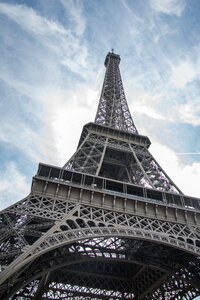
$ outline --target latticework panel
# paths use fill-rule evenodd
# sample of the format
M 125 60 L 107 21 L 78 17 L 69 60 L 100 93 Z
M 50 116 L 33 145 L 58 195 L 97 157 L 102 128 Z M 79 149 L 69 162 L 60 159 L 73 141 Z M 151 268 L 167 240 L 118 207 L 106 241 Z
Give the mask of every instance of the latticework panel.
M 102 90 L 98 108 L 95 120 L 95 123 L 102 125 L 107 126 L 121 130 L 130 132 L 137 133 L 137 130 L 133 122 L 126 100 L 122 82 L 119 67 L 120 57 L 113 53 L 109 53 L 106 58 L 105 64 L 106 68 L 106 72 Z
M 199 272 L 199 262 L 197 258 L 193 264 L 192 262 L 192 256 L 178 250 L 149 242 L 118 238 L 104 238 L 88 239 L 58 248 L 47 253 L 38 258 L 23 271 L 16 282 L 7 294 L 10 298 L 16 290 L 14 298 L 20 300 L 22 296 L 26 299 L 40 299 L 59 299 L 64 299 L 68 296 L 86 299 L 179 299 L 178 296 L 182 295 L 182 299 L 192 299 L 191 295 L 196 296 L 199 292 L 199 279 L 190 273 Z M 17 290 L 20 286 L 19 279 L 21 279 L 21 289 Z M 190 268 L 192 264 L 195 269 Z
M 98 134 L 88 133 L 83 141 L 71 159 L 65 164 L 64 168 L 70 170 L 90 174 L 107 178 L 110 178 L 131 183 L 142 186 L 175 193 L 181 193 L 180 189 L 176 186 L 160 166 L 155 159 L 150 153 L 146 147 L 129 143 L 128 141 L 121 141 L 114 138 L 107 138 Z
M 36 241 L 55 224 L 55 221 L 63 218 L 69 211 L 75 207 L 75 204 L 50 198 L 37 195 L 31 195 L 26 198 L 18 202 L 7 209 L 1 212 L 0 217 L 0 256 L 1 270 L 2 270 L 20 255 L 21 255 L 26 248 L 31 245 Z
M 77 151 L 63 168 L 39 164 L 38 174 L 34 177 L 31 192 L 29 196 L 1 212 L 0 217 L 0 261 L 1 265 L 0 286 L 0 297 L 5 300 L 67 299 L 85 300 L 96 299 L 173 300 L 191 300 L 200 293 L 200 256 L 199 200 L 185 197 L 155 160 L 148 150 L 150 143 L 149 139 L 138 134 L 127 105 L 119 69 L 120 56 L 109 52 L 105 60 L 106 73 L 95 121 L 84 126 Z
M 83 297 L 83 299 L 120 299 L 153 299 L 157 296 L 169 295 L 169 299 L 173 299 L 174 295 L 182 293 L 183 297 L 188 297 L 188 288 L 194 295 L 198 293 L 199 279 L 199 260 L 194 256 L 195 252 L 199 253 L 198 241 L 199 237 L 198 226 L 190 226 L 167 221 L 157 220 L 90 206 L 73 203 L 43 196 L 30 195 L 30 196 L 7 209 L 2 214 L 2 233 L 8 227 L 9 235 L 2 237 L 1 256 L 7 278 L 1 286 L 1 294 L 6 300 L 13 296 L 16 300 L 23 296 L 26 299 L 37 299 L 38 295 L 45 299 L 61 299 L 67 297 Z M 17 253 L 12 252 L 13 247 L 19 248 Z
M 93 134 L 88 134 L 85 139 L 81 145 L 72 157 L 67 163 L 65 166 L 66 169 L 81 172 L 95 175 L 97 172 L 103 153 L 105 145 L 106 139 L 105 137 Z

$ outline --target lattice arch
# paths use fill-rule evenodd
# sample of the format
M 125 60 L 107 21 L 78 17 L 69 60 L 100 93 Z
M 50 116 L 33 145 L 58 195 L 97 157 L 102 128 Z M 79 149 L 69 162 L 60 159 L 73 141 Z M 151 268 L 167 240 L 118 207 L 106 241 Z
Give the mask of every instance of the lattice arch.
M 195 242 L 199 240 L 195 237 L 187 237 L 186 235 L 184 239 L 182 234 L 176 236 L 171 233 L 166 234 L 162 232 L 146 230 L 139 228 L 139 223 L 137 228 L 132 228 L 124 226 L 119 226 L 113 227 L 112 225 L 109 227 L 93 227 L 79 228 L 72 230 L 64 230 L 60 232 L 55 233 L 47 237 L 41 244 L 37 246 L 35 250 L 32 249 L 32 259 L 38 256 L 59 246 L 80 241 L 87 238 L 94 239 L 94 238 L 107 237 L 131 238 L 140 240 L 144 240 L 156 242 L 160 244 L 164 244 L 187 252 L 192 254 L 199 255 L 200 253 L 200 248 L 195 245 Z M 61 225 L 61 229 L 65 227 L 65 225 Z M 82 222 L 86 224 L 83 219 Z M 165 226 L 163 223 L 163 227 Z M 70 221 L 73 222 L 73 220 Z
M 20 275 L 28 272 L 30 266 L 35 266 L 34 262 L 45 256 L 53 258 L 50 253 L 55 253 L 58 249 L 72 245 L 78 249 L 76 245 L 80 246 L 86 240 L 91 241 L 104 239 L 108 243 L 114 239 L 119 241 L 128 240 L 134 241 L 129 247 L 125 247 L 129 254 L 131 248 L 135 251 L 143 251 L 143 243 L 151 244 L 154 243 L 161 253 L 169 246 L 172 250 L 171 254 L 172 258 L 178 251 L 182 256 L 187 255 L 185 260 L 191 262 L 195 259 L 195 266 L 198 261 L 196 257 L 200 254 L 199 243 L 199 230 L 198 225 L 181 224 L 160 219 L 155 219 L 134 214 L 135 213 L 122 212 L 111 209 L 99 208 L 92 205 L 85 205 L 80 203 L 60 200 L 56 198 L 46 197 L 39 195 L 31 195 L 25 199 L 20 201 L 3 212 L 2 217 L 9 222 L 14 221 L 13 216 L 17 216 L 15 229 L 19 242 L 24 245 L 21 249 L 21 254 L 14 253 L 11 255 L 18 255 L 2 273 L 2 277 L 5 281 L 2 281 L 2 288 L 7 289 L 8 279 L 14 276 L 13 285 L 18 282 L 22 284 L 25 279 Z M 35 229 L 34 234 L 38 234 L 37 240 L 32 244 L 27 244 L 25 233 L 26 228 L 31 235 L 32 233 L 32 223 L 34 219 L 38 220 L 40 216 L 41 222 L 33 224 Z M 151 279 L 151 275 L 156 280 L 154 276 L 154 269 L 162 269 L 162 258 L 153 265 L 149 270 L 144 267 L 144 275 Z M 1 238 L 8 242 L 11 237 L 13 230 L 11 225 L 10 230 L 10 238 L 2 236 Z M 42 228 L 50 228 L 45 232 L 41 232 Z M 177 272 L 181 272 L 180 264 L 177 270 Z M 123 254 L 119 258 L 123 260 Z M 93 256 L 98 255 L 93 252 Z M 198 271 L 195 269 L 194 274 Z M 178 278 L 177 282 L 182 279 Z M 38 226 L 38 231 L 35 230 Z M 109 252 L 105 255 L 110 255 Z M 15 274 L 12 273 L 15 269 Z M 142 287 L 140 293 L 142 294 Z
M 48 282 L 48 288 L 42 289 L 42 293 L 47 295 L 50 291 L 60 289 L 64 292 L 68 291 L 74 295 L 74 297 L 78 295 L 73 284 L 59 284 L 59 276 L 62 276 L 62 283 L 69 280 L 70 273 L 73 277 L 71 283 L 79 279 L 75 278 L 82 267 L 86 268 L 86 273 L 93 268 L 101 268 L 105 263 L 105 267 L 108 271 L 109 264 L 116 263 L 126 264 L 126 268 L 134 271 L 141 267 L 139 274 L 134 278 L 134 282 L 137 282 L 137 289 L 134 291 L 132 277 L 121 282 L 122 279 L 114 281 L 113 286 L 113 291 L 110 287 L 110 283 L 104 284 L 104 292 L 97 284 L 97 290 L 99 294 L 97 298 L 104 299 L 122 299 L 153 299 L 162 294 L 164 290 L 160 289 L 160 283 L 168 274 L 168 280 L 162 285 L 165 285 L 172 280 L 176 280 L 176 287 L 177 291 L 176 295 L 180 294 L 180 289 L 182 285 L 186 286 L 190 289 L 190 293 L 187 297 L 181 299 L 189 299 L 193 292 L 198 291 L 198 284 L 200 283 L 188 281 L 189 268 L 192 265 L 186 267 L 181 270 L 185 277 L 181 281 L 178 275 L 173 273 L 173 265 L 168 265 L 167 262 L 162 262 L 158 268 L 156 258 L 144 257 L 141 259 L 139 254 L 147 247 L 152 247 L 152 252 L 160 247 L 160 254 L 165 256 L 168 250 L 168 256 L 174 253 L 171 246 L 166 252 L 166 247 L 159 246 L 154 243 L 149 243 L 144 241 L 126 238 L 125 239 L 117 237 L 101 237 L 80 239 L 76 241 L 63 244 L 56 248 L 51 247 L 46 254 L 40 252 L 40 256 L 31 263 L 27 263 L 27 269 L 23 267 L 23 284 L 16 279 L 16 286 L 10 290 L 9 297 L 15 295 L 15 299 L 20 299 L 20 291 L 25 295 L 25 286 L 29 291 L 29 297 L 31 284 L 39 289 L 39 283 L 44 285 L 44 278 L 50 273 L 55 274 L 54 281 L 57 277 L 56 283 L 50 280 Z M 153 284 L 155 284 L 154 293 L 149 294 L 144 298 L 137 298 L 137 292 L 139 296 Z M 93 280 L 97 281 L 98 279 L 88 277 L 82 273 L 81 286 L 87 286 L 89 280 Z M 79 295 L 87 297 L 92 293 L 92 287 L 79 290 Z M 178 264 L 181 256 L 184 261 L 184 252 L 178 250 L 174 257 L 174 261 L 177 259 Z M 35 261 L 39 265 L 36 273 L 34 267 Z M 37 299 L 37 292 L 33 291 L 33 299 Z M 155 281 L 159 281 L 159 289 L 155 282 Z M 64 281 L 63 276 L 67 277 Z M 123 289 L 127 292 L 122 293 Z M 81 298 L 84 299 L 93 299 L 91 298 Z M 143 249 L 140 251 L 141 245 Z
M 198 246 L 198 233 L 196 234 L 193 227 L 193 231 L 189 226 L 141 217 L 128 214 L 124 214 L 117 212 L 79 205 L 73 208 L 69 216 L 58 222 L 44 235 L 40 238 L 32 246 L 25 246 L 26 252 L 20 256 L 4 271 L 9 275 L 9 271 L 15 266 L 16 270 L 21 268 L 32 261 L 39 256 L 60 246 L 76 242 L 88 238 L 110 237 L 131 238 L 156 242 L 160 244 L 164 244 L 179 249 L 195 255 L 200 255 L 200 249 Z M 5 273 L 4 278 L 7 277 Z

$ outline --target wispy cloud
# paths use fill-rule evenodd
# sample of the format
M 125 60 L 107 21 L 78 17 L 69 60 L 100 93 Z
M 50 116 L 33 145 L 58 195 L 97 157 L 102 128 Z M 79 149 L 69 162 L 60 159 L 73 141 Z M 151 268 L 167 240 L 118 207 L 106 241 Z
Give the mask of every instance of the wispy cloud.
M 175 67 L 172 68 L 172 72 L 171 81 L 176 87 L 181 88 L 185 86 L 188 83 L 193 81 L 197 75 L 198 74 L 196 68 L 190 63 L 186 61 L 182 63 L 179 66 Z
M 99 87 L 79 84 L 74 90 L 59 92 L 58 91 L 51 95 L 47 95 L 47 99 L 46 100 L 48 104 L 47 110 L 46 119 L 47 124 L 49 124 L 48 129 L 48 136 L 53 142 L 56 148 L 56 154 L 53 145 L 51 149 L 45 149 L 46 157 L 45 161 L 48 163 L 47 159 L 51 154 L 51 158 L 56 164 L 56 162 L 62 165 L 70 158 L 75 151 L 78 143 L 79 136 L 81 132 L 83 125 L 89 122 L 94 120 L 98 98 L 99 91 Z
M 176 152 L 177 155 L 200 155 L 200 152 L 192 152 L 180 153 Z
M 8 143 L 26 154 L 32 161 L 37 162 L 42 161 L 54 163 L 61 163 L 64 157 L 61 153 L 65 152 L 68 145 L 63 148 L 60 139 L 66 136 L 66 129 L 68 126 L 67 119 L 71 118 L 70 109 L 71 103 L 80 107 L 80 99 L 85 100 L 85 95 L 91 94 L 91 89 L 84 87 L 80 93 L 77 93 L 79 99 L 76 98 L 75 85 L 76 77 L 73 78 L 73 91 L 68 88 L 72 83 L 72 79 L 67 73 L 67 68 L 72 72 L 84 78 L 88 74 L 86 62 L 87 52 L 87 48 L 81 40 L 80 36 L 85 30 L 85 23 L 79 3 L 61 1 L 65 9 L 65 18 L 71 16 L 73 25 L 70 23 L 64 26 L 59 22 L 48 19 L 41 15 L 32 8 L 24 5 L 0 3 L 0 14 L 4 15 L 15 24 L 20 25 L 15 29 L 19 36 L 23 37 L 19 43 L 16 42 L 14 37 L 16 33 L 12 30 L 6 33 L 10 36 L 9 47 L 12 46 L 15 52 L 10 52 L 12 63 L 12 67 L 7 63 L 7 59 L 1 58 L 3 68 L 0 72 L 0 79 L 6 83 L 6 90 L 12 89 L 12 96 L 7 91 L 7 97 L 13 97 L 13 104 L 11 107 L 7 101 L 3 102 L 4 110 L 9 112 L 2 116 L 0 122 L 1 126 L 0 133 L 0 137 L 1 141 Z M 43 47 L 35 47 L 39 41 Z M 14 89 L 19 97 L 14 97 Z M 62 87 L 63 76 L 66 79 Z M 26 39 L 24 39 L 24 32 L 26 32 Z M 76 27 L 76 31 L 70 29 Z M 30 39 L 31 43 L 26 42 Z M 77 136 L 76 143 L 79 141 Z M 62 71 L 63 66 L 66 68 Z
M 151 118 L 159 120 L 164 120 L 167 118 L 166 114 L 165 114 L 160 110 L 159 109 L 160 102 L 162 101 L 162 94 L 158 94 L 152 95 L 151 94 L 146 92 L 142 93 L 134 93 L 134 92 L 128 95 L 133 97 L 134 101 L 132 105 L 130 105 L 130 110 L 132 111 L 133 115 L 137 114 L 139 114 L 137 113 L 146 115 Z
M 162 167 L 172 179 L 186 195 L 190 195 L 192 190 L 192 192 L 193 196 L 199 197 L 200 193 L 199 179 L 200 177 L 200 163 L 195 162 L 189 165 L 190 164 L 183 164 L 180 160 L 176 153 L 169 148 L 169 147 L 162 145 L 156 141 L 150 147 L 151 152 Z M 190 183 L 188 186 L 188 182 Z
M 0 209 L 2 209 L 9 205 L 9 204 L 14 203 L 24 197 L 27 196 L 30 191 L 30 182 L 28 185 L 26 178 L 23 174 L 21 174 L 16 165 L 15 162 L 11 161 L 7 164 L 5 171 L 1 167 L 0 170 L 0 175 L 1 179 L 0 184 Z
M 186 1 L 184 0 L 163 0 L 165 1 L 159 0 L 150 0 L 150 4 L 153 9 L 157 12 L 164 13 L 170 15 L 175 15 L 179 17 L 180 17 L 186 5 Z
M 172 72 L 170 80 L 171 84 L 178 88 L 183 88 L 186 84 L 190 83 L 200 76 L 200 56 L 198 53 L 198 57 L 194 51 L 191 51 L 190 57 L 189 57 L 182 61 L 177 64 L 172 65 Z M 196 57 L 196 61 L 194 61 L 194 57 Z
M 199 126 L 200 124 L 200 106 L 199 102 L 200 101 L 196 102 L 196 106 L 194 102 L 192 103 L 188 103 L 177 105 L 174 115 L 174 121 L 176 116 L 181 122 L 184 122 L 190 124 L 194 126 Z
M 200 109 L 199 98 L 190 99 L 184 103 L 179 103 L 178 101 L 175 105 L 170 105 L 170 103 L 165 103 L 165 92 L 157 94 L 153 94 L 145 92 L 138 93 L 133 90 L 129 90 L 128 97 L 134 99 L 132 104 L 130 105 L 130 109 L 133 115 L 140 114 L 144 116 L 145 114 L 149 118 L 153 119 L 158 120 L 166 121 L 174 123 L 179 122 L 189 124 L 195 126 L 200 126 Z M 171 97 L 175 96 L 175 91 L 171 93 Z M 167 89 L 166 92 L 167 94 Z
M 38 15 L 35 11 L 35 10 L 30 7 L 28 7 L 24 5 L 13 5 L 5 3 L 0 3 L 0 12 L 6 15 L 22 27 L 28 31 L 38 35 L 38 34 L 42 36 L 58 34 L 64 35 L 68 36 L 71 33 L 67 30 L 61 25 L 53 21 L 50 21 L 45 18 Z
M 79 0 L 74 1 L 72 0 L 64 1 L 66 0 L 60 0 L 65 10 L 66 16 L 70 11 L 70 16 L 72 20 L 74 25 L 75 33 L 79 36 L 80 36 L 84 33 L 86 26 L 86 21 L 83 14 L 83 2 Z
M 45 17 L 41 16 L 32 8 L 28 7 L 24 5 L 13 5 L 4 3 L 0 3 L 0 13 L 5 15 L 20 26 L 24 30 L 26 31 L 42 44 L 46 47 L 57 56 L 57 60 L 63 65 L 67 67 L 72 71 L 80 74 L 84 74 L 80 70 L 81 67 L 86 67 L 85 61 L 87 54 L 87 49 L 83 42 L 73 34 L 71 29 L 68 29 L 58 22 L 46 19 Z M 74 5 L 69 5 L 65 4 L 65 7 L 68 6 L 68 12 L 71 12 L 76 21 L 78 25 L 78 32 L 80 34 L 80 26 L 82 29 L 82 33 L 84 30 L 84 26 L 79 25 L 81 19 L 75 13 L 75 9 Z

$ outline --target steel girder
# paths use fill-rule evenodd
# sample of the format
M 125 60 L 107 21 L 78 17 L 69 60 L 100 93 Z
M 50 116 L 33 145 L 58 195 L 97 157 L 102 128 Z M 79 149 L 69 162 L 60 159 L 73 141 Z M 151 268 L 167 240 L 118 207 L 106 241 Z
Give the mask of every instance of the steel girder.
M 106 73 L 95 121 L 84 126 L 77 151 L 62 169 L 47 166 L 34 177 L 31 192 L 29 196 L 1 212 L 0 217 L 0 259 L 1 263 L 0 288 L 1 299 L 78 299 L 116 299 L 153 300 L 158 299 L 191 300 L 200 293 L 200 228 L 199 224 L 200 214 L 199 199 L 185 197 L 160 166 L 148 150 L 150 143 L 148 137 L 139 135 L 131 117 L 126 101 L 119 69 L 120 57 L 110 52 L 105 59 Z M 102 183 L 98 187 L 98 180 Z
M 130 143 L 129 138 L 131 137 L 126 138 L 122 141 L 115 137 L 117 131 L 116 129 L 115 134 L 107 136 L 101 134 L 101 128 L 94 133 L 91 129 L 88 129 L 82 142 L 73 156 L 64 166 L 65 169 L 104 177 L 132 183 L 137 185 L 154 188 L 155 189 L 177 193 L 181 193 L 180 189 L 175 185 L 148 150 L 146 146 L 138 143 Z M 118 135 L 123 134 L 124 133 L 118 130 Z
M 2 245 L 2 269 L 5 265 L 2 275 L 1 296 L 7 299 L 14 297 L 19 300 L 22 295 L 27 295 L 27 299 L 35 299 L 36 295 L 41 294 L 41 299 L 68 299 L 75 297 L 86 297 L 81 299 L 128 299 L 156 299 L 157 295 L 167 295 L 172 299 L 181 293 L 184 299 L 193 299 L 189 295 L 196 295 L 199 291 L 199 262 L 197 255 L 200 251 L 198 247 L 199 233 L 199 227 L 180 224 L 136 216 L 133 214 L 123 213 L 65 201 L 59 201 L 41 196 L 30 195 L 28 198 L 10 207 L 2 213 L 2 228 L 8 226 L 9 218 L 10 230 L 9 236 L 4 237 Z M 121 278 L 124 271 L 127 277 L 124 284 Z M 48 278 L 48 281 L 44 285 L 44 278 Z M 20 248 L 19 253 L 13 250 Z M 22 210 L 23 206 L 28 209 Z
M 105 63 L 106 68 L 106 72 L 97 112 L 95 120 L 95 123 L 105 126 L 111 127 L 117 129 L 134 133 L 137 133 L 137 130 L 132 119 L 126 100 L 119 68 L 120 59 L 119 55 L 115 55 L 114 53 L 109 53 L 106 58 Z

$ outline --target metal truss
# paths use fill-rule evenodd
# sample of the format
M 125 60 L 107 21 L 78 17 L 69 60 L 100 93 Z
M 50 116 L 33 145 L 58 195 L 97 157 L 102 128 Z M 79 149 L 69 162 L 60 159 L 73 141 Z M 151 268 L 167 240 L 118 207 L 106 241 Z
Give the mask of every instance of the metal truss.
M 91 299 L 150 299 L 162 295 L 170 295 L 173 283 L 173 294 L 170 299 L 181 293 L 188 299 L 188 288 L 192 296 L 198 293 L 200 284 L 199 275 L 199 262 L 196 256 L 200 254 L 199 242 L 199 227 L 187 225 L 141 217 L 131 214 L 98 208 L 81 204 L 77 204 L 72 201 L 59 201 L 55 198 L 48 198 L 44 196 L 31 195 L 26 199 L 21 201 L 2 212 L 2 229 L 8 227 L 8 219 L 12 220 L 12 227 L 10 224 L 10 234 L 4 237 L 2 244 L 1 264 L 4 270 L 2 276 L 1 294 L 6 300 L 15 295 L 15 299 L 20 299 L 21 295 L 27 295 L 27 299 L 37 299 L 40 290 L 42 299 L 66 299 L 76 297 L 83 297 Z M 13 247 L 21 249 L 18 253 L 13 251 Z M 44 279 L 48 276 L 47 284 L 44 286 Z
M 137 133 L 137 130 L 133 122 L 126 100 L 119 68 L 120 56 L 113 53 L 108 53 L 105 61 L 106 71 L 105 77 L 101 94 L 98 108 L 95 120 L 95 123 L 105 126 L 111 127 L 117 129 L 134 133 Z
M 70 160 L 64 165 L 65 169 L 104 177 L 132 183 L 138 185 L 152 188 L 163 191 L 167 191 L 175 193 L 182 193 L 178 187 L 171 180 L 148 150 L 146 146 L 142 144 L 138 145 L 138 142 L 134 143 L 130 143 L 130 137 L 125 138 L 122 140 L 112 137 L 115 135 L 109 137 L 102 134 L 101 129 L 96 130 L 96 134 L 91 128 L 88 128 L 83 140 L 80 144 L 77 150 Z M 123 135 L 123 132 L 118 132 L 118 135 Z
M 119 69 L 120 56 L 109 52 L 105 61 L 106 73 L 95 121 L 84 126 L 76 152 L 63 168 L 40 164 L 36 176 L 34 176 L 30 195 L 4 210 L 0 214 L 0 297 L 5 300 L 72 299 L 81 300 L 98 299 L 117 300 L 124 299 L 147 300 L 191 300 L 200 293 L 200 200 L 183 195 L 180 189 L 176 186 L 149 152 L 150 140 L 146 137 L 138 134 L 129 111 L 125 97 Z

